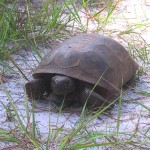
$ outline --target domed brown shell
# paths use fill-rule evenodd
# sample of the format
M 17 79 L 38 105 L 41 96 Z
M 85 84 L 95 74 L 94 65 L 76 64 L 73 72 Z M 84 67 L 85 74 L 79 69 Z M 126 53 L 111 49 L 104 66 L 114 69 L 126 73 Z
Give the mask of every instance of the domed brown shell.
M 133 60 L 130 56 L 127 50 L 120 44 L 114 40 L 104 36 L 98 34 L 92 33 L 94 34 L 83 34 L 72 37 L 74 38 L 69 39 L 64 42 L 56 49 L 47 54 L 43 59 L 39 66 L 35 70 L 33 76 L 35 78 L 39 78 L 41 75 L 49 73 L 50 74 L 59 74 L 64 75 L 90 83 L 94 85 L 94 84 L 105 89 L 109 92 L 110 96 L 114 94 L 115 91 L 121 88 L 124 83 L 131 79 L 131 77 L 135 75 L 138 66 Z

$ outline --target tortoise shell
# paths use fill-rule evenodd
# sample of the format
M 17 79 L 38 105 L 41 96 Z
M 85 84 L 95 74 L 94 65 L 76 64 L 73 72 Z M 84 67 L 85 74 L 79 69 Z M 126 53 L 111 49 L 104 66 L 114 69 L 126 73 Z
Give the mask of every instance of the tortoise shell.
M 38 78 L 45 74 L 58 74 L 68 76 L 94 85 L 95 84 L 100 87 L 107 90 L 110 96 L 114 94 L 117 90 L 121 88 L 123 84 L 124 84 L 134 76 L 138 67 L 138 66 L 130 56 L 128 51 L 120 44 L 114 40 L 104 36 L 98 34 L 92 33 L 94 34 L 82 34 L 72 37 L 74 38 L 69 39 L 64 42 L 57 48 L 48 53 L 43 59 L 39 66 L 34 70 L 33 77 Z

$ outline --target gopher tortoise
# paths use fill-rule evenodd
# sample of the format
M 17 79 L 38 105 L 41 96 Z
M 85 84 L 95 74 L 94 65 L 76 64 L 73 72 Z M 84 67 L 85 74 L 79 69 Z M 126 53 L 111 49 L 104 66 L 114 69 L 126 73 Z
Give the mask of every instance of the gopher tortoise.
M 34 80 L 27 82 L 25 86 L 27 95 L 28 95 L 29 99 L 38 99 L 45 98 L 53 102 L 58 105 L 63 103 L 68 105 L 76 102 L 81 105 L 87 104 L 85 105 L 89 107 L 99 108 L 103 104 L 109 104 L 111 101 L 111 97 L 120 90 L 125 83 L 132 79 L 138 69 L 138 65 L 130 56 L 127 50 L 120 44 L 114 40 L 104 36 L 98 34 L 92 33 L 94 34 L 81 34 L 69 39 L 64 42 L 57 48 L 48 53 L 43 59 L 39 65 L 34 71 L 33 76 Z

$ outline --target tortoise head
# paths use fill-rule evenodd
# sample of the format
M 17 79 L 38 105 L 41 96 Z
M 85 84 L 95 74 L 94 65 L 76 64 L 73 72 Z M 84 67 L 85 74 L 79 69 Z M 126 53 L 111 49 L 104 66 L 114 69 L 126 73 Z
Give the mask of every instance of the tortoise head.
M 65 96 L 69 94 L 75 90 L 75 83 L 74 79 L 66 76 L 61 75 L 57 75 L 53 77 L 51 81 L 51 86 L 53 93 L 57 94 L 55 95 L 60 95 Z

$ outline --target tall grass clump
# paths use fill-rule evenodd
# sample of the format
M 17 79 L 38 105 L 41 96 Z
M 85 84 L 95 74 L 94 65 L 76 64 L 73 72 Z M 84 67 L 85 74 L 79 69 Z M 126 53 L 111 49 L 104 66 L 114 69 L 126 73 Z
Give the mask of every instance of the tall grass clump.
M 21 76 L 27 79 L 23 73 L 21 67 L 17 65 L 17 62 L 13 59 L 11 54 L 16 53 L 20 49 L 27 46 L 34 51 L 37 56 L 41 59 L 42 57 L 40 50 L 39 52 L 38 43 L 44 43 L 47 41 L 55 39 L 62 39 L 66 38 L 66 36 L 70 35 L 72 31 L 76 31 L 87 32 L 88 28 L 89 21 L 94 19 L 95 20 L 103 26 L 107 23 L 109 18 L 110 18 L 118 3 L 113 3 L 112 1 L 100 2 L 82 1 L 78 1 L 78 8 L 76 5 L 75 0 L 67 0 L 62 3 L 59 1 L 55 1 L 47 0 L 39 5 L 41 6 L 34 5 L 29 1 L 20 2 L 18 1 L 0 1 L 0 58 L 0 62 L 3 67 L 8 69 L 11 68 L 7 60 L 9 60 L 17 70 Z M 82 10 L 85 10 L 86 17 L 86 25 L 81 15 Z M 94 13 L 90 11 L 93 8 L 97 7 L 98 4 L 100 10 L 95 9 Z M 96 18 L 99 16 L 103 16 L 103 21 Z M 98 30 L 99 26 L 94 27 Z M 104 12 L 105 16 L 100 14 Z
M 39 58 L 42 58 L 42 56 L 40 52 L 39 53 L 38 43 L 43 43 L 47 40 L 52 39 L 63 39 L 65 36 L 67 24 L 73 19 L 68 15 L 63 15 L 65 9 L 65 5 L 60 6 L 58 2 L 56 1 L 50 2 L 52 1 L 47 0 L 46 2 L 39 7 L 35 6 L 31 6 L 31 5 L 30 1 L 26 1 L 22 3 L 21 4 L 16 1 L 12 1 L 7 3 L 3 1 L 0 1 L 0 56 L 0 64 L 5 68 L 9 69 L 11 68 L 8 62 L 10 61 L 23 77 L 26 78 L 21 69 L 17 64 L 14 59 L 13 59 L 11 54 L 15 53 L 20 49 L 25 46 L 29 46 L 35 53 Z

